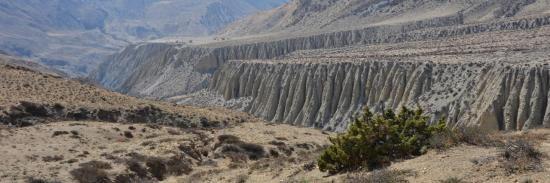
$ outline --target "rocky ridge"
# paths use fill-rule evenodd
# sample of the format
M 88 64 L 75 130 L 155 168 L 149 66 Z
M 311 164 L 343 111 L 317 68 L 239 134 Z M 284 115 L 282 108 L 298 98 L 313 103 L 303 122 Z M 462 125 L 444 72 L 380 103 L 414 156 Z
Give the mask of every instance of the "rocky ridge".
M 185 46 L 177 44 L 161 43 L 135 45 L 112 57 L 110 62 L 103 63 L 92 78 L 108 88 L 131 95 L 164 99 L 190 98 L 180 96 L 203 90 L 212 91 L 207 97 L 216 97 L 220 93 L 226 100 L 239 101 L 243 96 L 249 104 L 232 105 L 269 120 L 342 131 L 346 126 L 345 121 L 364 105 L 378 109 L 414 105 L 418 103 L 437 116 L 446 116 L 450 122 L 457 125 L 482 126 L 487 129 L 516 130 L 544 126 L 544 116 L 534 116 L 535 111 L 544 111 L 546 107 L 545 66 L 541 65 L 547 57 L 543 40 L 550 24 L 550 17 L 546 15 L 517 17 L 495 21 L 465 23 L 465 14 L 459 13 L 453 15 L 393 25 L 383 25 L 353 30 L 307 35 L 291 38 L 285 37 L 274 40 L 262 37 L 193 46 Z M 543 88 L 537 92 L 540 97 L 516 99 L 516 95 L 524 96 L 533 93 L 532 87 Z M 457 93 L 451 81 L 458 83 L 469 92 Z M 529 83 L 512 94 L 508 93 L 518 83 Z M 525 82 L 523 74 L 514 74 L 535 72 L 542 77 L 527 77 Z M 357 86 L 366 86 L 372 84 L 383 87 L 373 90 Z M 507 91 L 497 96 L 488 95 L 501 90 Z M 434 96 L 447 97 L 434 102 Z M 442 95 L 448 91 L 452 91 L 452 97 Z M 510 111 L 498 111 L 503 105 Z M 464 76 L 461 71 L 468 71 L 470 75 Z M 536 79 L 540 86 L 531 85 Z M 368 73 L 379 68 L 383 71 Z M 310 88 L 314 82 L 319 86 Z M 392 81 L 393 76 L 401 79 Z M 445 60 L 452 63 L 444 63 L 439 60 Z M 341 95 L 342 90 L 349 93 Z M 448 72 L 452 75 L 441 75 Z M 478 92 L 472 93 L 475 88 Z
M 196 46 L 187 46 L 170 43 L 154 43 L 129 46 L 121 52 L 112 56 L 98 68 L 91 78 L 107 88 L 132 95 L 159 98 L 163 98 L 195 92 L 206 87 L 208 80 L 215 71 L 228 60 L 251 59 L 267 59 L 280 57 L 298 50 L 305 50 L 342 47 L 356 45 L 364 45 L 394 43 L 435 39 L 441 39 L 472 34 L 509 30 L 522 30 L 533 29 L 550 24 L 550 17 L 546 16 L 533 18 L 528 18 L 480 24 L 465 25 L 456 27 L 451 25 L 460 24 L 462 19 L 458 15 L 450 17 L 421 21 L 398 25 L 381 26 L 356 30 L 337 32 L 271 41 L 253 39 L 234 42 L 220 43 Z
M 548 106 L 549 88 L 549 69 L 547 52 L 549 48 L 545 40 L 549 34 L 550 29 L 546 27 L 529 31 L 517 31 L 479 34 L 441 41 L 427 41 L 385 45 L 351 47 L 331 49 L 298 51 L 279 59 L 269 60 L 251 60 L 231 61 L 225 65 L 214 75 L 209 88 L 227 99 L 234 99 L 242 97 L 252 97 L 252 102 L 243 110 L 271 121 L 336 130 L 344 130 L 347 126 L 346 121 L 365 106 L 378 111 L 385 109 L 398 109 L 403 106 L 412 107 L 418 105 L 434 115 L 434 121 L 443 116 L 453 125 L 476 126 L 490 130 L 518 130 L 550 126 L 550 110 Z

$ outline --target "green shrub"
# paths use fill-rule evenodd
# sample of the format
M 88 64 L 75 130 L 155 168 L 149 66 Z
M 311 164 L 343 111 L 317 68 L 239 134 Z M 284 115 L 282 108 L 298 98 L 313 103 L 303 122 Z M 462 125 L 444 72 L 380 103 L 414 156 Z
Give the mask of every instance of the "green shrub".
M 334 138 L 329 138 L 332 144 L 323 152 L 318 160 L 318 164 L 321 171 L 333 174 L 348 171 L 364 169 L 370 170 L 387 166 L 392 160 L 399 159 L 408 158 L 422 154 L 428 146 L 430 137 L 445 130 L 445 121 L 441 120 L 437 125 L 432 126 L 428 125 L 429 117 L 423 115 L 422 109 L 412 110 L 403 107 L 399 114 L 395 114 L 392 110 L 387 110 L 383 114 L 374 116 L 367 108 L 363 115 L 352 122 L 347 132 L 340 134 Z

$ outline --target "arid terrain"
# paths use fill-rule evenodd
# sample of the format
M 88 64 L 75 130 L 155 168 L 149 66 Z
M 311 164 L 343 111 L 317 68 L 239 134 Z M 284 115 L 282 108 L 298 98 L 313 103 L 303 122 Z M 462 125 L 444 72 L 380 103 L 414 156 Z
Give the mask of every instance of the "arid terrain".
M 550 0 L 455 0 L 449 1 L 415 0 L 210 0 L 206 1 L 184 0 L 100 3 L 95 1 L 57 0 L 46 3 L 21 1 L 0 4 L 0 14 L 15 18 L 0 18 L 0 40 L 0 67 L 0 183 L 155 183 L 233 182 L 238 183 L 498 183 L 550 183 Z M 72 57 L 59 60 L 49 58 L 57 55 Z M 46 55 L 49 50 L 65 50 Z M 46 65 L 36 64 L 38 58 Z M 76 79 L 72 76 L 90 74 Z M 257 12 L 249 17 L 236 18 Z
M 4 163 L 0 168 L 1 182 L 146 182 L 350 182 L 365 181 L 372 177 L 390 177 L 397 180 L 415 182 L 436 182 L 453 178 L 469 182 L 514 182 L 528 180 L 543 182 L 549 179 L 547 169 L 550 165 L 550 161 L 547 156 L 550 152 L 550 130 L 538 130 L 526 132 L 499 133 L 489 137 L 470 137 L 475 141 L 454 145 L 448 149 L 432 150 L 417 158 L 394 162 L 387 170 L 341 174 L 330 176 L 317 168 L 316 161 L 321 151 L 329 144 L 328 137 L 336 134 L 330 132 L 281 124 L 272 124 L 246 114 L 222 109 L 205 109 L 182 106 L 124 96 L 87 84 L 36 71 L 32 67 L 14 66 L 5 61 L 1 66 L 3 123 L 0 129 L 0 161 Z M 485 138 L 501 142 L 527 138 L 544 155 L 536 169 L 511 173 L 503 165 L 502 155 L 504 146 L 485 142 Z M 133 106 L 156 106 L 155 123 L 146 121 L 153 116 L 138 114 L 152 111 L 133 111 Z M 116 114 L 108 118 L 102 116 L 100 110 Z M 171 118 L 172 114 L 181 114 L 182 120 Z M 64 112 L 54 111 L 57 105 L 62 106 Z M 80 111 L 84 115 L 74 115 L 74 111 Z M 145 121 L 130 121 L 138 118 Z

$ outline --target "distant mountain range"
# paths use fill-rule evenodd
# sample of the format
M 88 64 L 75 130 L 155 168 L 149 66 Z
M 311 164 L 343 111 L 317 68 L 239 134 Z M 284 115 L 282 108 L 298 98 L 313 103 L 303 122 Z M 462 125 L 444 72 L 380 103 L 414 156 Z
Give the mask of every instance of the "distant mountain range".
M 13 1 L 0 1 L 0 49 L 11 55 L 30 58 L 44 64 L 64 71 L 74 75 L 85 75 L 93 69 L 104 56 L 111 54 L 132 42 L 137 42 L 173 36 L 205 36 L 215 33 L 223 27 L 239 18 L 256 12 L 273 8 L 282 5 L 287 0 L 141 0 L 19 0 Z

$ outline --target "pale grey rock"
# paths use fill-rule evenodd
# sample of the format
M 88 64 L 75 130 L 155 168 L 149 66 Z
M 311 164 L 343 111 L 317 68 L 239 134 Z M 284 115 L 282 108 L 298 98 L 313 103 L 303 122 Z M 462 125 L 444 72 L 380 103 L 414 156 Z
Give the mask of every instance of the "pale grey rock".
M 187 95 L 205 89 L 219 95 L 228 100 L 251 99 L 242 110 L 271 121 L 335 130 L 345 129 L 350 118 L 365 106 L 377 111 L 385 109 L 398 109 L 402 106 L 414 107 L 418 104 L 433 116 L 433 122 L 444 115 L 452 126 L 476 126 L 490 130 L 519 130 L 543 126 L 550 118 L 540 113 L 547 113 L 548 89 L 548 69 L 544 64 L 548 57 L 545 36 L 549 32 L 550 16 L 529 17 L 474 24 L 461 25 L 462 19 L 459 14 L 448 17 L 396 25 L 387 25 L 362 29 L 267 41 L 253 39 L 195 46 L 161 43 L 135 45 L 124 50 L 102 65 L 93 78 L 110 89 L 133 95 L 164 99 Z
M 403 106 L 412 107 L 418 105 L 438 117 L 445 116 L 451 125 L 477 126 L 489 130 L 518 130 L 542 127 L 548 117 L 546 112 L 550 106 L 546 103 L 548 99 L 550 67 L 542 64 L 531 64 L 527 66 L 519 66 L 515 64 L 486 63 L 482 64 L 465 63 L 461 64 L 450 64 L 427 62 L 403 62 L 388 60 L 373 61 L 356 59 L 350 59 L 349 61 L 327 62 L 312 61 L 304 63 L 294 60 L 274 63 L 263 61 L 233 61 L 223 66 L 214 76 L 208 88 L 222 94 L 227 99 L 251 97 L 252 101 L 245 111 L 273 122 L 282 122 L 297 125 L 317 127 L 332 130 L 342 130 L 346 128 L 348 119 L 366 106 L 378 112 L 384 109 L 399 109 Z M 251 75 L 255 75 L 254 83 L 242 82 Z M 517 92 L 511 92 L 515 86 Z M 518 80 L 514 77 L 525 78 Z M 245 91 L 257 91 L 250 93 Z

